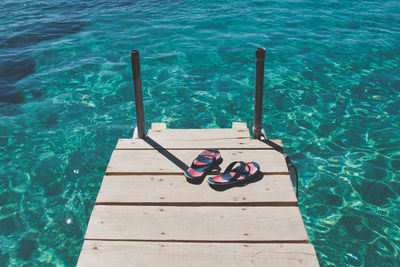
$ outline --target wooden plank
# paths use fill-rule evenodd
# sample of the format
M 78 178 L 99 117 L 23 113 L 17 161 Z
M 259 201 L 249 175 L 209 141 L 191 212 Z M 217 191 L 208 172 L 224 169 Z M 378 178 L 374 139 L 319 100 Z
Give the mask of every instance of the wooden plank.
M 250 266 L 289 267 L 294 266 L 315 267 L 319 266 L 314 248 L 311 244 L 263 244 L 201 243 L 153 242 L 142 242 L 100 241 L 94 241 L 86 240 L 83 245 L 82 251 L 77 264 L 78 267 L 96 266 L 97 267 L 137 266 L 156 267 L 180 267 L 215 266 L 246 267 Z
M 164 123 L 151 123 L 151 129 L 154 130 L 165 130 L 166 128 L 166 124 Z
M 232 122 L 232 128 L 235 129 L 247 129 L 247 123 L 245 122 Z M 166 123 L 151 123 L 151 129 L 156 130 L 163 130 L 167 128 L 166 125 Z
M 114 174 L 182 174 L 190 165 L 194 158 L 203 150 L 118 150 L 114 150 L 105 174 L 111 175 Z M 246 161 L 254 161 L 259 163 L 261 171 L 265 174 L 288 174 L 288 169 L 286 163 L 282 154 L 274 150 L 245 150 L 241 151 L 233 150 L 224 150 L 222 154 L 224 162 L 220 165 L 223 171 L 230 162 L 239 160 Z
M 117 145 L 115 149 L 154 149 L 154 145 L 158 149 L 202 149 L 213 148 L 221 150 L 231 149 L 234 150 L 241 150 L 264 149 L 275 149 L 277 146 L 282 148 L 282 144 L 281 140 L 270 140 L 273 144 L 260 141 L 261 140 L 247 139 L 233 139 L 211 140 L 154 140 L 132 139 L 119 139 Z
M 148 132 L 148 136 L 156 140 L 217 140 L 238 138 L 241 139 L 250 139 L 250 133 L 248 129 L 174 129 L 156 130 L 150 129 Z
M 96 202 L 96 204 L 118 204 L 151 205 L 253 205 L 281 205 L 285 206 L 292 205 L 297 205 L 297 201 L 289 175 L 272 175 L 264 176 L 261 180 L 242 187 L 234 187 L 224 191 L 216 191 L 211 188 L 206 181 L 199 185 L 195 185 L 187 182 L 183 176 L 175 175 L 164 175 L 160 176 L 142 175 L 134 176 L 105 176 L 102 183 Z
M 232 128 L 235 129 L 247 129 L 247 123 L 245 122 L 232 122 Z
M 147 240 L 194 241 L 251 242 L 273 242 L 277 243 L 288 242 L 307 243 L 308 239 L 299 209 L 295 207 L 187 207 L 165 206 L 160 207 L 154 206 L 120 206 L 96 205 L 93 210 L 86 233 L 86 239 L 107 240 L 132 240 L 143 241 Z

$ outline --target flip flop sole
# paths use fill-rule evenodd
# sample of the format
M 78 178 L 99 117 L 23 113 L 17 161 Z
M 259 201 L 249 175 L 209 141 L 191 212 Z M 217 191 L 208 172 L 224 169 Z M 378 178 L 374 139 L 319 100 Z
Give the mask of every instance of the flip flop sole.
M 261 171 L 257 171 L 257 172 L 243 179 L 237 179 L 232 181 L 222 182 L 215 182 L 208 180 L 208 182 L 210 185 L 217 186 L 222 186 L 229 185 L 237 183 L 239 183 L 247 181 L 258 178 L 260 178 L 262 175 Z

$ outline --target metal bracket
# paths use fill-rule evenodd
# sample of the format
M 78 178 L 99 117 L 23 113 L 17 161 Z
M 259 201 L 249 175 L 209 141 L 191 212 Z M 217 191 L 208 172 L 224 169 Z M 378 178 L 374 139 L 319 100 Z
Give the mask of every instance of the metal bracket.
M 262 128 L 261 131 L 261 138 L 262 140 L 266 140 L 269 138 L 267 138 L 265 130 Z
M 140 138 L 138 136 L 138 129 L 136 126 L 134 130 L 133 137 L 131 138 L 136 139 Z

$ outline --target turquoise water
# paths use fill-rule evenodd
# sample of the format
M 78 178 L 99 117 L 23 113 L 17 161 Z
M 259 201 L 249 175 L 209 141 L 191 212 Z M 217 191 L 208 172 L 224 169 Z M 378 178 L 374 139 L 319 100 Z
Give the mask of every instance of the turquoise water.
M 288 153 L 296 164 L 300 174 L 299 204 L 310 239 L 315 246 L 321 266 L 400 266 L 400 138 L 400 3 L 394 0 L 382 1 L 207 1 L 28 1 L 2 0 L 0 7 L 0 266 L 73 266 L 77 261 L 87 223 L 109 158 L 117 139 L 130 137 L 136 124 L 134 111 L 129 50 L 140 49 L 146 122 L 166 122 L 169 128 L 230 127 L 232 121 L 245 121 L 251 128 L 255 67 L 254 53 L 256 47 L 265 47 L 267 52 L 265 71 L 264 126 L 269 137 L 282 139 Z

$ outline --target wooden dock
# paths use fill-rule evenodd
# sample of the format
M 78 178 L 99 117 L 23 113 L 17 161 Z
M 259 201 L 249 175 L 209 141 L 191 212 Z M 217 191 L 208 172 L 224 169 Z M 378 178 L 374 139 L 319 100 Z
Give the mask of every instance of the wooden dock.
M 283 146 L 279 140 L 267 142 L 251 139 L 249 131 L 245 123 L 233 123 L 232 129 L 167 129 L 164 123 L 153 123 L 146 139 L 120 139 L 112 155 L 88 225 L 83 246 L 77 266 L 215 266 L 319 266 L 313 245 L 309 244 L 307 235 L 284 157 L 276 148 Z M 259 163 L 264 176 L 261 180 L 240 187 L 233 187 L 223 191 L 217 191 L 211 188 L 205 179 L 201 184 L 192 184 L 186 181 L 183 172 L 200 152 L 208 148 L 219 149 L 224 160 L 221 166 L 222 170 L 231 162 L 236 160 L 255 161 Z

